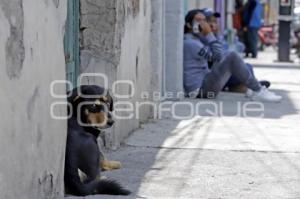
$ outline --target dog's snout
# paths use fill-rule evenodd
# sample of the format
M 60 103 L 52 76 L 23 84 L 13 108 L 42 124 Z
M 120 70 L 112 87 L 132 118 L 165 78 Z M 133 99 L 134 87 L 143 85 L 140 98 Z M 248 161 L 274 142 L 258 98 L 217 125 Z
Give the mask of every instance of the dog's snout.
M 115 121 L 114 121 L 112 116 L 110 112 L 108 112 L 108 116 L 107 114 L 108 118 L 107 125 L 111 127 L 113 125 Z
M 115 121 L 111 119 L 109 119 L 107 123 L 107 125 L 112 126 L 113 125 Z

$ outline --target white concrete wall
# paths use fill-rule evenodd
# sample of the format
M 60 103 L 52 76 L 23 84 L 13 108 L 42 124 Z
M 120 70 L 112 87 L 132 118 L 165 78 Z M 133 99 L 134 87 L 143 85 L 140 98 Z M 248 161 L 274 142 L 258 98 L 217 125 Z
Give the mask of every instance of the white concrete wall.
M 49 88 L 52 81 L 58 79 L 65 79 L 65 64 L 63 46 L 64 25 L 66 16 L 66 1 L 62 1 L 10 0 L 0 0 L 0 7 L 0 97 L 0 108 L 1 112 L 0 131 L 0 199 L 33 199 L 50 198 L 55 199 L 63 197 L 63 178 L 64 156 L 66 137 L 66 122 L 55 120 L 50 117 L 50 104 L 57 100 L 50 96 Z M 65 114 L 66 106 L 61 106 L 57 111 L 59 115 Z M 57 92 L 64 93 L 66 89 L 64 85 L 57 86 Z
M 181 0 L 165 0 L 165 33 L 164 37 L 165 43 L 165 64 L 166 70 L 165 74 L 166 84 L 166 98 L 173 100 L 177 100 L 183 97 L 183 94 L 179 95 L 178 94 L 183 92 L 183 40 L 184 32 L 183 34 L 184 20 L 184 2 Z
M 162 65 L 160 52 L 162 47 L 158 38 L 161 31 L 160 16 L 161 3 L 148 0 L 126 0 L 122 1 L 110 0 L 106 0 L 99 2 L 95 1 L 98 7 L 89 5 L 83 0 L 81 3 L 81 12 L 82 21 L 81 26 L 86 28 L 82 34 L 83 41 L 81 55 L 81 73 L 85 73 L 89 72 L 106 74 L 109 80 L 108 88 L 112 89 L 113 82 L 120 80 L 129 80 L 133 82 L 135 94 L 132 98 L 124 100 L 135 104 L 137 102 L 152 101 L 151 94 L 154 90 L 158 90 L 160 86 L 161 77 L 160 73 Z M 141 122 L 144 122 L 153 117 L 153 111 L 149 106 L 141 109 L 139 118 L 128 119 L 124 120 L 117 120 L 112 130 L 106 133 L 106 145 L 110 147 L 115 148 L 119 146 L 121 141 L 131 132 L 139 127 Z M 127 85 L 119 85 L 116 90 L 116 94 L 129 94 L 134 90 Z M 90 78 L 84 83 L 104 85 L 102 80 L 96 78 Z M 149 91 L 150 99 L 142 99 L 141 93 Z M 116 96 L 114 101 L 121 101 Z M 154 9 L 158 12 L 153 16 Z M 152 8 L 152 5 L 159 9 Z M 115 9 L 108 9 L 108 7 L 113 8 Z
M 212 8 L 213 10 L 214 6 L 214 0 L 187 0 L 188 2 L 188 10 L 199 8 L 201 9 L 202 8 Z
M 195 9 L 193 8 L 198 8 L 199 4 L 199 0 L 188 0 L 188 10 Z
M 164 1 L 158 0 L 151 0 L 151 19 L 152 23 L 151 32 L 151 67 L 153 71 L 152 75 L 151 88 L 152 86 L 154 91 L 159 92 L 163 95 L 163 93 L 165 85 L 164 69 L 165 65 L 165 52 L 164 54 L 165 45 L 164 40 L 165 42 L 164 31 L 165 33 L 164 14 L 165 13 L 164 6 Z
M 122 39 L 120 64 L 117 71 L 117 80 L 129 80 L 134 83 L 135 93 L 134 97 L 130 99 L 126 99 L 125 101 L 136 102 L 141 102 L 146 101 L 141 98 L 142 91 L 151 93 L 153 88 L 151 85 L 152 76 L 153 72 L 151 64 L 151 1 L 149 0 L 145 0 L 140 2 L 140 10 L 136 17 L 129 16 L 125 22 L 124 30 L 124 35 Z M 118 142 L 123 140 L 131 131 L 139 127 L 140 122 L 148 121 L 147 119 L 151 118 L 151 109 L 147 108 L 142 108 L 140 112 L 140 117 L 129 121 L 127 120 L 119 120 L 115 127 L 115 138 L 114 140 Z M 132 93 L 127 85 L 117 87 L 117 93 L 123 94 Z

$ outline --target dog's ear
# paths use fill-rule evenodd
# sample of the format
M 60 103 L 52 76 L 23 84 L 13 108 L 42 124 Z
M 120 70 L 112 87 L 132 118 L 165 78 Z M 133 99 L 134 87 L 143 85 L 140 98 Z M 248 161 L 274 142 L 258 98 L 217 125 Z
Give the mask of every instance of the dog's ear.
M 68 98 L 67 96 L 67 101 L 72 108 L 73 109 L 73 113 L 71 113 L 75 116 L 77 115 L 77 111 L 74 111 L 75 110 L 77 110 L 78 104 L 81 102 L 82 98 L 80 97 L 80 93 L 78 92 L 78 88 L 74 88 L 74 89 L 68 92 L 67 94 Z M 70 108 L 68 105 L 68 113 L 70 113 Z
M 80 95 L 77 95 L 73 100 L 73 102 L 76 102 L 79 98 L 80 100 Z
M 109 104 L 109 109 L 112 113 L 113 109 L 113 99 L 108 90 L 107 89 L 107 93 L 105 97 L 106 97 L 106 100 Z
M 80 96 L 79 91 L 78 93 L 78 88 L 74 88 L 74 89 L 68 92 L 67 95 L 68 93 L 67 101 L 72 104 L 76 103 L 81 97 Z

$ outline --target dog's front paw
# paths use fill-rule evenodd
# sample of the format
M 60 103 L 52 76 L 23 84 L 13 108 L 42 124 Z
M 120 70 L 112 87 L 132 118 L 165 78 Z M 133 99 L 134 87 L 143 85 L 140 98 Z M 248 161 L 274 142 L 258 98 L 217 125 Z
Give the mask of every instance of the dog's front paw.
M 100 162 L 100 168 L 105 171 L 115 170 L 116 169 L 120 169 L 122 166 L 121 162 L 117 161 L 113 161 L 103 160 L 101 161 Z

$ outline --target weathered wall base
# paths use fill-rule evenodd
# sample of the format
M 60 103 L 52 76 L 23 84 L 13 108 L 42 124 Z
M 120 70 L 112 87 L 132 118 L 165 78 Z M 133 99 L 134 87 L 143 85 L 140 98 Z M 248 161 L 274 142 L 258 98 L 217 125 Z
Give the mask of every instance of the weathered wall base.
M 152 33 L 155 31 L 159 32 L 159 29 L 152 30 L 152 13 L 151 6 L 152 2 L 149 0 L 128 0 L 120 1 L 114 0 L 92 1 L 81 0 L 81 26 L 82 32 L 81 69 L 81 73 L 102 73 L 106 75 L 108 79 L 108 88 L 112 88 L 114 82 L 118 80 L 129 80 L 134 84 L 134 88 L 128 84 L 118 84 L 114 92 L 121 95 L 130 94 L 134 94 L 129 98 L 122 100 L 126 102 L 131 103 L 135 106 L 136 102 L 150 101 L 151 99 L 142 99 L 141 93 L 148 92 L 150 96 L 154 89 L 159 89 L 157 83 L 153 83 L 160 78 L 158 75 L 162 63 L 156 62 L 156 69 L 153 67 L 151 58 L 152 46 L 152 37 L 157 36 Z M 107 146 L 114 148 L 118 147 L 123 139 L 131 132 L 135 129 L 139 128 L 140 123 L 152 117 L 153 114 L 149 106 L 143 106 L 140 110 L 139 118 L 134 117 L 130 119 L 117 120 L 112 133 L 107 133 L 106 140 Z M 86 78 L 84 82 L 90 84 L 94 83 L 103 85 L 103 81 L 99 78 Z M 157 45 L 157 55 L 153 56 L 152 59 L 159 59 L 159 53 L 161 46 Z M 120 101 L 120 98 L 115 97 L 115 100 Z M 159 23 L 155 28 L 160 28 Z M 155 79 L 152 78 L 155 71 Z
M 66 1 L 8 0 L 0 0 L 0 97 L 0 109 L 2 115 L 0 121 L 0 198 L 7 199 L 38 199 L 45 198 L 54 199 L 63 198 L 63 178 L 64 156 L 66 136 L 66 122 L 52 119 L 50 115 L 50 109 L 51 103 L 57 100 L 50 95 L 49 87 L 52 81 L 65 79 L 65 64 L 63 48 L 64 25 L 66 16 Z M 59 115 L 65 114 L 66 110 L 65 105 L 56 109 Z M 61 93 L 65 93 L 65 85 L 59 85 L 56 90 Z

